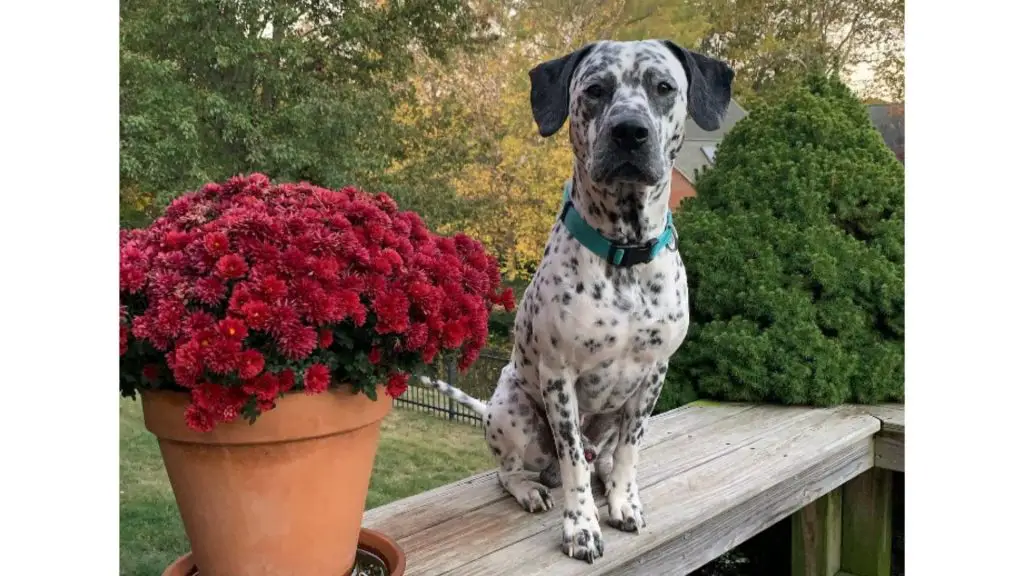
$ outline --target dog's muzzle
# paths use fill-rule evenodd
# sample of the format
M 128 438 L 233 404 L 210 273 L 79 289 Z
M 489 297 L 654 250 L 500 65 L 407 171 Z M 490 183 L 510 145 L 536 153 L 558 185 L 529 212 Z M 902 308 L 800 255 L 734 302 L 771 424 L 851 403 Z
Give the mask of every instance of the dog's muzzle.
M 664 163 L 659 154 L 655 136 L 656 132 L 649 118 L 642 114 L 630 113 L 607 119 L 607 126 L 599 137 L 599 145 L 596 151 L 593 178 L 600 182 L 623 181 L 641 182 L 651 184 L 660 180 L 664 171 Z

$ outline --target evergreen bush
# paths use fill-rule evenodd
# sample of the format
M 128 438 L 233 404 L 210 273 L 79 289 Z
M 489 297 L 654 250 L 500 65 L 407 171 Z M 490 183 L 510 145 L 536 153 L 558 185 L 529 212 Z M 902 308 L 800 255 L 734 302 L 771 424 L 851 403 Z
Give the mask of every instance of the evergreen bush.
M 716 165 L 697 179 L 697 196 L 680 207 L 675 216 L 690 289 L 691 327 L 686 341 L 674 357 L 659 406 L 659 412 L 699 398 L 827 406 L 845 402 L 868 403 L 904 400 L 904 168 L 871 124 L 863 104 L 838 80 L 812 77 L 777 100 L 754 111 L 732 129 L 716 151 Z

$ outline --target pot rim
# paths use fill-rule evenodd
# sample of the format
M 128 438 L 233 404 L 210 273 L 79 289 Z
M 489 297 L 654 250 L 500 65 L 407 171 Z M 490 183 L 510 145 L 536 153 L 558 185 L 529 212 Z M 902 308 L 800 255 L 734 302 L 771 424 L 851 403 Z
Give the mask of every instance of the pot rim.
M 348 387 L 333 388 L 312 396 L 301 392 L 289 393 L 276 401 L 276 407 L 264 413 L 252 424 L 242 417 L 230 422 L 220 422 L 211 432 L 198 432 L 187 427 L 183 413 L 191 400 L 189 393 L 164 390 L 144 390 L 140 393 L 145 427 L 161 440 L 195 444 L 222 445 L 264 444 L 302 440 L 334 435 L 359 429 L 383 419 L 391 409 L 393 403 L 384 386 L 377 386 L 377 400 L 373 400 L 364 393 Z
M 389 576 L 403 576 L 406 566 L 406 557 L 404 552 L 393 539 L 381 532 L 366 528 L 361 528 L 357 547 L 372 552 L 386 562 L 389 572 Z M 183 576 L 195 566 L 192 560 L 192 553 L 189 551 L 172 562 L 164 571 L 162 576 Z M 384 553 L 381 547 L 391 547 L 395 552 L 394 557 Z

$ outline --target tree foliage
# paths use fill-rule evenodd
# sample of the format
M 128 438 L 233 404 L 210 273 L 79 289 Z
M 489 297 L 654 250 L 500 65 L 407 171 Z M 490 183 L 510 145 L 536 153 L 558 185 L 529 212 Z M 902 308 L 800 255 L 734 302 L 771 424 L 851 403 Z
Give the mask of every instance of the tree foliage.
M 825 405 L 847 402 L 901 401 L 903 397 L 904 284 L 904 213 L 903 168 L 871 124 L 862 104 L 838 81 L 816 76 L 783 94 L 776 103 L 756 109 L 728 134 L 716 153 L 716 166 L 697 180 L 697 195 L 676 214 L 680 250 L 688 269 L 692 317 L 689 338 L 673 359 L 660 407 L 666 410 L 699 396 L 730 400 Z
M 764 98 L 793 86 L 809 73 L 829 75 L 852 72 L 860 64 L 872 65 L 878 74 L 867 91 L 900 102 L 903 97 L 903 76 L 904 0 L 691 0 L 688 4 L 707 20 L 698 48 L 731 63 L 737 68 L 736 97 L 751 106 L 754 96 Z
M 410 127 L 390 121 L 397 107 L 411 98 L 411 86 L 405 81 L 414 62 L 413 52 L 440 59 L 479 38 L 479 20 L 467 3 L 456 0 L 406 0 L 402 2 L 356 2 L 321 0 L 125 0 L 121 5 L 121 180 L 123 225 L 143 222 L 160 206 L 175 195 L 209 180 L 220 180 L 237 173 L 259 171 L 279 180 L 307 180 L 330 187 L 354 184 L 370 187 L 383 183 L 387 175 L 413 189 L 420 185 L 415 178 L 395 178 L 394 168 L 402 162 Z M 390 190 L 399 199 L 403 191 Z

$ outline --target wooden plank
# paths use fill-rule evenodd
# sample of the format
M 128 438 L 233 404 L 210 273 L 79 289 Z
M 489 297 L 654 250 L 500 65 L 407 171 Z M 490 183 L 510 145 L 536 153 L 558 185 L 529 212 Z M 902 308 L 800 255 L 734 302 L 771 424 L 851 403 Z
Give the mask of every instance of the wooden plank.
M 364 512 L 363 526 L 384 532 L 404 545 L 402 539 L 420 533 L 433 526 L 452 521 L 458 522 L 466 515 L 492 504 L 499 503 L 515 505 L 506 512 L 520 510 L 515 503 L 503 490 L 498 483 L 495 470 L 491 470 L 448 485 L 407 498 Z M 754 409 L 753 405 L 725 404 L 717 406 L 686 406 L 652 417 L 644 443 L 644 450 L 648 450 L 666 441 L 682 437 L 692 439 L 695 435 L 702 437 L 701 429 L 734 418 Z
M 791 572 L 792 576 L 835 576 L 840 567 L 840 558 L 842 515 L 842 489 L 836 489 L 794 513 L 792 517 Z
M 813 466 L 797 480 L 784 483 L 755 496 L 745 504 L 734 508 L 687 532 L 669 543 L 635 558 L 624 566 L 612 569 L 609 573 L 618 576 L 648 575 L 681 576 L 697 569 L 746 541 L 789 515 L 808 499 L 813 499 L 815 494 L 828 492 L 830 487 L 839 487 L 844 481 L 871 467 L 870 440 L 864 439 Z
M 642 492 L 647 506 L 648 529 L 639 534 L 627 534 L 605 528 L 605 557 L 592 565 L 568 558 L 559 551 L 561 518 L 546 517 L 542 531 L 442 573 L 452 576 L 478 576 L 498 574 L 537 575 L 686 574 L 841 484 L 845 477 L 871 466 L 871 437 L 880 429 L 879 421 L 858 411 L 843 408 L 795 413 L 792 425 L 760 434 L 753 442 L 696 466 L 666 474 Z M 827 470 L 840 465 L 844 473 L 833 475 Z M 645 557 L 642 570 L 635 567 L 634 560 Z M 425 570 L 416 574 L 438 574 Z M 671 447 L 683 452 L 684 446 Z
M 407 575 L 412 576 L 441 574 L 458 569 L 480 556 L 561 526 L 562 495 L 560 489 L 552 492 L 555 510 L 535 515 L 525 514 L 512 498 L 505 496 L 485 506 L 474 509 L 398 539 L 408 558 Z M 758 406 L 719 420 L 684 435 L 678 433 L 676 441 L 662 442 L 643 450 L 638 471 L 641 489 L 699 466 L 728 453 L 746 449 L 761 437 L 792 427 L 802 428 L 828 420 L 830 411 L 772 406 Z M 547 554 L 554 544 L 554 554 L 561 556 L 557 545 L 561 538 L 559 534 L 550 536 L 544 547 L 526 553 L 533 557 L 539 552 Z M 463 507 L 456 501 L 434 501 L 433 508 Z M 401 519 L 390 518 L 374 527 L 392 522 L 401 527 Z M 603 507 L 605 498 L 599 494 L 594 497 L 599 507 Z M 616 531 L 609 527 L 604 534 Z M 876 429 L 878 420 L 871 419 Z
M 903 404 L 886 404 L 863 406 L 866 412 L 882 421 L 882 431 L 892 434 L 901 435 L 905 434 L 905 412 Z
M 885 469 L 901 472 L 905 472 L 904 456 L 905 452 L 905 407 L 901 404 L 883 404 L 877 405 L 863 406 L 865 412 L 879 419 L 881 423 L 881 431 L 876 437 L 875 449 L 876 457 L 875 465 Z
M 891 576 L 892 532 L 892 472 L 877 466 L 850 481 L 844 486 L 842 499 L 843 509 L 841 569 L 857 576 Z
M 905 466 L 904 462 L 905 454 L 905 447 L 904 440 L 900 437 L 890 436 L 884 433 L 875 436 L 875 465 L 884 469 L 901 472 L 905 472 Z

